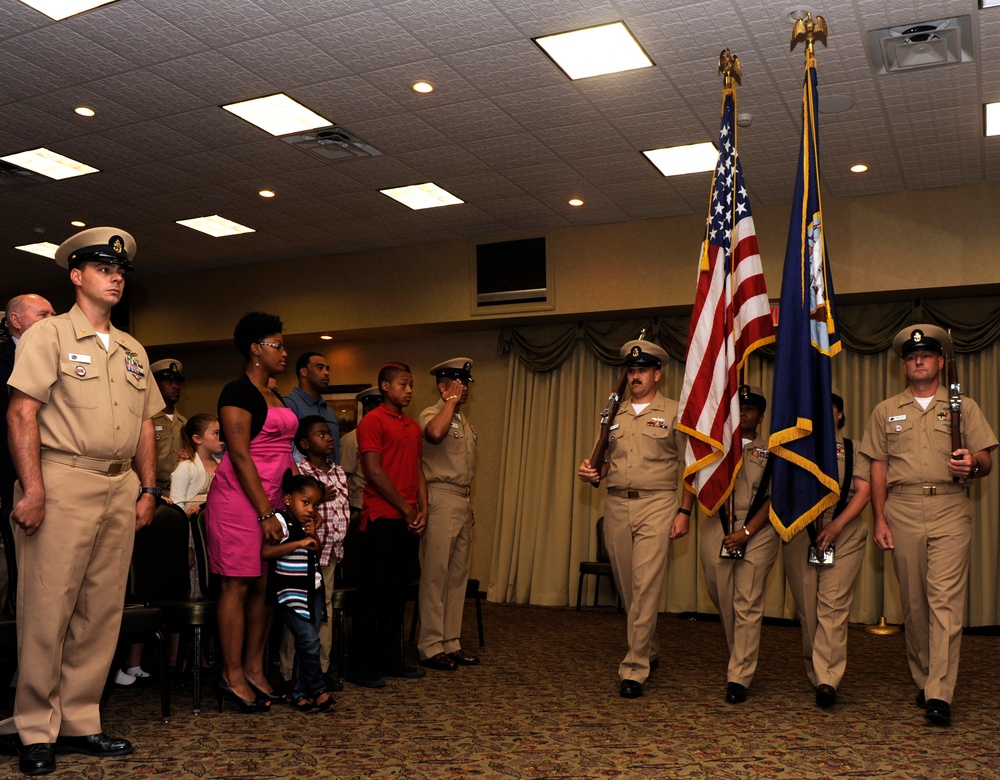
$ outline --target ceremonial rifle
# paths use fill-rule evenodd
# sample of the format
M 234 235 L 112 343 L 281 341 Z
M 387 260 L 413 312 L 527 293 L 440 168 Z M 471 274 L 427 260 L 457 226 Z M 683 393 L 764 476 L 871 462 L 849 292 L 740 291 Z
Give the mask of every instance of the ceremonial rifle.
M 600 433 L 590 458 L 591 467 L 597 470 L 599 476 L 605 462 L 608 447 L 610 440 L 611 428 L 619 410 L 622 398 L 625 392 L 628 378 L 628 367 L 625 366 L 614 389 L 609 397 L 608 402 L 601 415 Z M 643 340 L 647 329 L 643 328 L 638 339 Z M 591 483 L 596 488 L 600 483 Z
M 962 448 L 961 425 L 962 408 L 961 391 L 953 342 L 949 328 L 948 333 L 949 337 L 946 347 L 946 378 L 949 388 L 949 399 L 952 452 Z M 955 476 L 952 481 L 959 482 L 959 477 Z

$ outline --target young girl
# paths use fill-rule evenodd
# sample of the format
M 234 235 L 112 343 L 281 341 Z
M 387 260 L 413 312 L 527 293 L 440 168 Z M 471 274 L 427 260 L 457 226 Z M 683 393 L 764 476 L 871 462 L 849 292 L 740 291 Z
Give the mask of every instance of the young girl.
M 224 445 L 220 438 L 220 426 L 218 420 L 211 415 L 202 413 L 192 416 L 182 429 L 182 446 L 190 458 L 180 461 L 171 476 L 169 499 L 181 507 L 189 517 L 196 515 L 205 501 L 217 467 L 216 455 L 221 454 Z M 193 538 L 189 533 L 189 565 L 191 569 L 191 597 L 202 598 L 196 570 Z
M 264 539 L 261 556 L 270 562 L 268 580 L 267 602 L 275 604 L 294 639 L 295 651 L 289 702 L 295 708 L 305 712 L 315 708 L 324 711 L 331 709 L 336 702 L 325 686 L 320 661 L 319 625 L 326 617 L 324 613 L 324 591 L 318 552 L 319 545 L 316 523 L 316 506 L 324 500 L 325 488 L 315 477 L 293 474 L 290 469 L 285 472 L 282 482 L 283 501 L 287 509 L 276 512 L 283 531 L 281 541 L 273 545 Z

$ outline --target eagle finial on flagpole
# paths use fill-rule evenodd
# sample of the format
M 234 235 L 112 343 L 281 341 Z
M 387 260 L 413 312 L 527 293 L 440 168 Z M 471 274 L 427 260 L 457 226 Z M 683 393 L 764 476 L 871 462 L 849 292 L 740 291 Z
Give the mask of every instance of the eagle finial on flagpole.
M 814 20 L 812 14 L 807 12 L 804 17 L 801 17 L 794 22 L 792 33 L 790 50 L 794 50 L 797 43 L 804 40 L 806 44 L 806 56 L 813 54 L 815 40 L 820 40 L 827 46 L 828 26 L 824 16 L 817 15 Z
M 719 60 L 718 70 L 724 77 L 724 89 L 733 89 L 736 84 L 741 84 L 742 70 L 738 56 L 732 55 L 730 49 L 726 48 L 720 53 Z

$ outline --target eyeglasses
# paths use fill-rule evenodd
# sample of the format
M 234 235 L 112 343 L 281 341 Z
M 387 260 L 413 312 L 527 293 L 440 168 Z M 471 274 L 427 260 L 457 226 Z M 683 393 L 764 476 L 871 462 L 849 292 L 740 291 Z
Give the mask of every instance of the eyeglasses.
M 285 353 L 287 354 L 287 351 L 282 343 L 271 342 L 261 341 L 256 342 L 262 346 L 270 347 Z

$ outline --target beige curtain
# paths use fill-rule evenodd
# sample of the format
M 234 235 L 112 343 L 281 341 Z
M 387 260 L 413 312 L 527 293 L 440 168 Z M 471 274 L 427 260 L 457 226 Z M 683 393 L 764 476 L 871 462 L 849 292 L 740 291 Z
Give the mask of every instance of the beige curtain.
M 575 605 L 579 562 L 596 558 L 595 520 L 602 514 L 605 491 L 582 484 L 574 477 L 580 461 L 589 454 L 597 434 L 599 414 L 622 369 L 604 362 L 615 358 L 612 346 L 635 337 L 642 325 L 662 345 L 661 330 L 672 330 L 674 343 L 667 349 L 673 354 L 686 337 L 675 320 L 534 328 L 503 332 L 500 349 L 511 354 L 500 493 L 489 590 L 490 600 L 545 605 Z M 1000 583 L 997 576 L 1000 536 L 1000 453 L 994 452 L 995 472 L 970 489 L 975 506 L 967 626 L 1000 624 Z M 845 348 L 833 361 L 833 380 L 845 399 L 846 435 L 860 442 L 873 406 L 906 385 L 899 360 L 889 347 L 891 337 L 873 354 Z M 660 609 L 674 613 L 715 611 L 706 593 L 698 553 L 698 535 L 705 520 L 694 513 L 690 535 L 672 544 Z M 869 508 L 863 517 L 869 528 L 868 552 L 856 584 L 851 622 L 874 623 L 883 613 L 894 624 L 903 620 L 890 554 L 879 552 L 871 541 L 872 518 Z M 976 399 L 995 432 L 1000 428 L 1000 342 L 985 337 L 994 322 L 964 328 L 981 339 L 978 353 L 960 352 L 957 360 L 964 393 Z M 876 307 L 848 307 L 846 318 L 859 334 L 868 323 L 870 337 L 893 331 L 927 312 L 915 304 L 897 304 L 888 313 Z M 781 555 L 767 583 L 766 614 L 773 617 L 794 617 L 794 604 L 785 583 Z M 773 361 L 759 353 L 750 359 L 744 380 L 763 388 L 770 401 L 773 379 Z M 665 367 L 660 389 L 668 397 L 679 398 L 685 364 L 673 358 Z M 592 581 L 584 592 L 584 601 L 591 599 Z M 982 308 L 987 314 L 1000 311 L 996 305 Z M 530 355 L 534 370 L 521 358 Z

